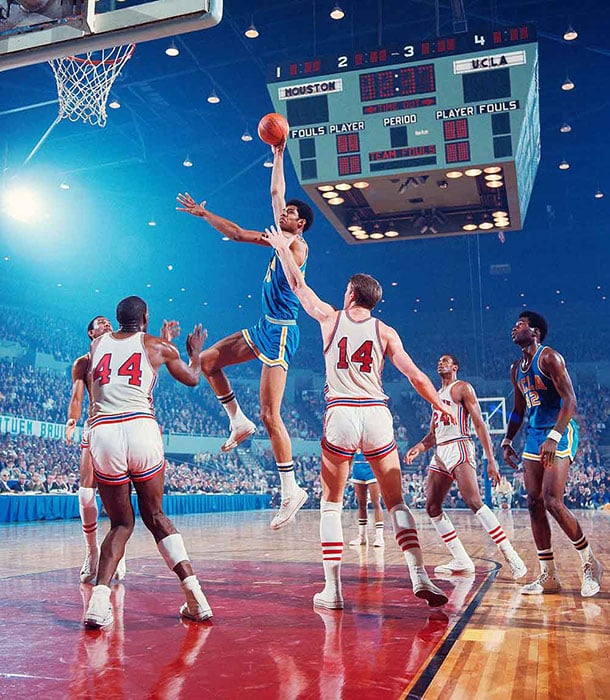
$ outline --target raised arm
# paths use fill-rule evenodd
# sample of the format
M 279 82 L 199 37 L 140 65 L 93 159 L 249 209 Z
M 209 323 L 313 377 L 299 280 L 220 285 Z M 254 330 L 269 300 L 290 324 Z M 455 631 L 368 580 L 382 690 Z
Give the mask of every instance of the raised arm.
M 456 398 L 462 405 L 471 418 L 475 432 L 482 445 L 487 461 L 487 473 L 494 486 L 500 482 L 500 475 L 495 458 L 492 441 L 482 416 L 480 408 L 474 388 L 468 382 L 459 382 L 453 389 L 456 393 Z
M 418 368 L 405 350 L 398 334 L 394 329 L 384 324 L 380 324 L 382 338 L 385 342 L 386 346 L 386 355 L 395 366 L 410 382 L 418 394 L 427 401 L 439 411 L 448 416 L 452 424 L 455 424 L 455 418 L 451 412 L 439 399 L 436 391 L 432 383 L 425 373 Z
M 145 336 L 145 346 L 154 369 L 158 369 L 164 363 L 172 377 L 181 383 L 190 386 L 196 386 L 199 381 L 201 370 L 199 356 L 208 332 L 202 328 L 200 323 L 187 338 L 186 347 L 189 360 L 188 366 L 181 358 L 178 349 L 171 342 L 149 335 Z
M 517 360 L 511 367 L 511 381 L 513 385 L 513 409 L 510 415 L 505 436 L 501 443 L 504 461 L 514 469 L 518 469 L 519 465 L 519 458 L 516 452 L 512 446 L 512 440 L 518 432 L 523 422 L 527 406 L 523 395 L 517 383 L 516 377 L 518 362 Z
M 271 198 L 275 224 L 279 227 L 279 218 L 281 213 L 285 207 L 285 179 L 283 158 L 284 160 L 285 141 L 280 144 L 273 147 L 273 166 L 271 178 Z
M 71 444 L 74 431 L 82 412 L 82 406 L 86 382 L 86 378 L 89 360 L 87 354 L 78 358 L 74 363 L 72 369 L 72 391 L 67 414 L 66 431 L 66 442 Z
M 238 224 L 214 214 L 206 208 L 206 200 L 198 203 L 187 193 L 178 193 L 177 200 L 182 206 L 176 208 L 177 211 L 183 211 L 195 216 L 203 219 L 214 228 L 224 235 L 233 240 L 239 242 L 248 242 L 266 246 L 269 244 L 264 240 L 262 232 L 242 228 Z
M 297 297 L 306 313 L 321 323 L 326 322 L 337 313 L 331 305 L 321 300 L 311 288 L 306 284 L 304 276 L 295 259 L 291 248 L 296 242 L 296 237 L 286 235 L 272 226 L 265 230 L 265 238 L 276 251 L 290 287 Z

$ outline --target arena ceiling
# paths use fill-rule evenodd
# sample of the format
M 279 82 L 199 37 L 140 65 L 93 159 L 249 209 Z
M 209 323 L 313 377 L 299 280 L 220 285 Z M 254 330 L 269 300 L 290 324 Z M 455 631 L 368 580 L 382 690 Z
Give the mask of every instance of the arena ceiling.
M 419 0 L 339 1 L 347 16 L 339 22 L 328 17 L 334 0 L 244 2 L 225 0 L 224 18 L 217 28 L 175 38 L 180 54 L 172 59 L 164 54 L 168 39 L 139 44 L 113 89 L 122 107 L 111 112 L 105 129 L 62 121 L 25 166 L 24 161 L 57 115 L 56 89 L 50 68 L 45 64 L 0 73 L 0 133 L 4 187 L 18 180 L 36 188 L 45 204 L 42 220 L 25 225 L 0 213 L 0 290 L 5 304 L 51 310 L 82 325 L 96 312 L 112 315 L 115 302 L 127 294 L 140 294 L 149 301 L 154 320 L 175 316 L 187 324 L 201 319 L 213 338 L 253 323 L 259 312 L 260 283 L 269 254 L 262 248 L 226 242 L 204 223 L 175 211 L 175 195 L 183 190 L 208 203 L 210 209 L 253 229 L 270 224 L 269 170 L 261 166 L 270 151 L 257 138 L 247 143 L 240 139 L 246 129 L 255 135 L 257 120 L 272 108 L 264 80 L 267 65 L 379 44 L 453 33 L 451 1 Z M 584 307 L 608 318 L 609 202 L 610 5 L 602 0 L 463 0 L 469 29 L 534 22 L 539 32 L 542 156 L 523 232 L 507 233 L 504 244 L 494 235 L 416 241 L 361 247 L 347 246 L 320 214 L 310 236 L 309 282 L 325 299 L 340 305 L 347 277 L 358 270 L 378 276 L 386 289 L 380 316 L 408 333 L 421 331 L 419 317 L 441 323 L 453 312 L 479 318 L 484 311 L 505 313 L 527 303 L 557 319 Z M 288 195 L 304 197 L 290 164 L 287 171 Z M 561 37 L 570 23 L 579 32 L 578 40 L 568 43 Z M 253 18 L 261 36 L 251 41 L 243 35 Z M 569 93 L 560 89 L 568 74 L 577 86 Z M 221 99 L 217 105 L 206 102 L 213 88 Z M 565 172 L 556 167 L 564 159 L 572 166 Z M 563 122 L 572 125 L 571 133 L 560 133 Z M 182 166 L 187 155 L 194 166 Z

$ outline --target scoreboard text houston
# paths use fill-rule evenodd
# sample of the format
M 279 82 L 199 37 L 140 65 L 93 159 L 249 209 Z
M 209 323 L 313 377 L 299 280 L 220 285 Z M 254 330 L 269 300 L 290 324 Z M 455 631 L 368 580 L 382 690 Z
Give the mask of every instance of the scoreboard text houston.
M 316 59 L 273 67 L 268 74 L 268 88 L 276 111 L 286 116 L 290 126 L 288 148 L 303 188 L 349 243 L 379 240 L 521 229 L 539 158 L 539 132 L 536 34 L 531 25 L 493 31 L 475 32 L 370 51 Z

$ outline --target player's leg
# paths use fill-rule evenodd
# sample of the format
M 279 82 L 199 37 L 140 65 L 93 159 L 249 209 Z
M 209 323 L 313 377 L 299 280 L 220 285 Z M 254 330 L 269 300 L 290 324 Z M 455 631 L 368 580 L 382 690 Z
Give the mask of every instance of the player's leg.
M 349 542 L 349 544 L 355 546 L 366 545 L 368 541 L 367 538 L 367 526 L 368 522 L 367 507 L 367 485 L 364 483 L 354 482 L 353 484 L 358 506 L 358 537 L 355 539 Z
M 137 495 L 139 508 L 142 520 L 155 539 L 158 549 L 169 569 L 175 573 L 180 580 L 186 601 L 179 611 L 182 616 L 196 621 L 203 621 L 212 617 L 212 611 L 198 580 L 194 573 L 181 535 L 163 511 L 162 502 L 164 486 L 164 471 L 160 471 L 149 479 L 140 479 L 136 476 L 132 477 Z
M 389 445 L 391 451 L 375 458 L 367 449 L 363 451 L 377 479 L 385 505 L 390 513 L 396 541 L 403 553 L 409 569 L 414 594 L 418 597 L 426 600 L 429 606 L 434 607 L 444 605 L 448 599 L 441 589 L 436 586 L 431 582 L 425 569 L 414 517 L 404 501 L 402 491 L 402 480 L 399 457 L 395 443 Z
M 568 475 L 570 463 L 570 457 L 556 458 L 554 466 L 548 469 L 544 469 L 542 488 L 542 494 L 544 506 L 568 537 L 578 552 L 581 559 L 583 579 L 581 593 L 583 597 L 590 597 L 599 592 L 603 570 L 601 564 L 594 556 L 580 525 L 573 512 L 568 509 L 564 502 L 565 487 Z
M 443 510 L 442 505 L 449 491 L 453 481 L 452 475 L 445 469 L 435 467 L 429 469 L 426 481 L 426 511 L 439 535 L 451 553 L 452 559 L 448 562 L 435 567 L 435 573 L 444 574 L 473 573 L 475 568 L 474 564 L 465 549 L 459 537 L 451 520 Z
M 249 361 L 256 357 L 254 353 L 243 338 L 241 332 L 237 332 L 219 341 L 210 347 L 203 350 L 200 354 L 201 369 L 217 398 L 225 410 L 230 420 L 230 435 L 221 449 L 227 451 L 234 448 L 256 430 L 255 424 L 247 418 L 241 409 L 226 375 L 223 370 L 224 367 Z
M 288 432 L 281 417 L 281 406 L 286 384 L 287 371 L 280 366 L 271 367 L 263 364 L 261 371 L 260 386 L 260 399 L 261 419 L 269 436 L 281 483 L 281 504 L 279 510 L 271 522 L 270 527 L 274 529 L 279 529 L 293 520 L 296 514 L 306 501 L 308 496 L 307 492 L 298 486 L 295 476 L 291 442 Z
M 113 619 L 112 607 L 110 603 L 110 583 L 119 562 L 124 553 L 125 545 L 133 530 L 134 524 L 134 516 L 130 496 L 130 481 L 109 485 L 98 480 L 98 489 L 106 512 L 110 520 L 110 529 L 103 541 L 101 546 L 96 583 L 84 619 L 85 626 L 92 628 L 99 628 L 111 624 Z
M 522 560 L 510 542 L 493 511 L 482 501 L 477 480 L 475 467 L 469 462 L 465 462 L 455 467 L 453 474 L 457 482 L 459 490 L 463 500 L 476 516 L 493 541 L 499 548 L 510 568 L 514 579 L 516 580 L 524 576 L 527 572 L 527 568 Z
M 80 580 L 84 583 L 90 583 L 96 579 L 99 556 L 99 546 L 97 536 L 98 509 L 96 500 L 95 481 L 88 442 L 88 438 L 84 436 L 81 444 L 80 467 L 80 484 L 78 492 L 79 510 L 86 547 L 86 552 L 84 561 L 80 571 Z
M 350 468 L 351 457 L 335 453 L 322 448 L 321 471 L 322 495 L 320 503 L 320 537 L 322 552 L 325 581 L 325 587 L 321 592 L 314 595 L 314 606 L 332 609 L 340 609 L 344 607 L 341 588 L 341 563 L 343 548 L 343 535 L 341 517 L 343 505 L 343 495 Z
M 383 536 L 384 530 L 384 518 L 381 503 L 381 495 L 378 483 L 375 481 L 367 484 L 374 515 L 375 529 L 375 537 L 373 545 L 375 547 L 384 547 L 385 545 Z
M 533 537 L 537 548 L 540 570 L 540 576 L 531 583 L 522 587 L 521 592 L 527 594 L 552 593 L 559 591 L 561 587 L 555 566 L 553 551 L 551 545 L 551 532 L 544 501 L 543 488 L 544 469 L 539 461 L 524 458 L 523 462 L 524 474 L 524 485 L 527 495 L 527 501 Z

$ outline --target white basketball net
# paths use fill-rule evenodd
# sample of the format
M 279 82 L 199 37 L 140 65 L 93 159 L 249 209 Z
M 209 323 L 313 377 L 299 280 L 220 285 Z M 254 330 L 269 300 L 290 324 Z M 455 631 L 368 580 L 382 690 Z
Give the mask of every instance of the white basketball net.
M 106 105 L 110 91 L 115 80 L 125 63 L 132 55 L 135 48 L 134 43 L 88 53 L 78 56 L 71 56 L 53 59 L 49 61 L 55 76 L 58 90 L 59 110 L 57 121 L 66 118 L 72 121 L 80 120 L 102 127 L 106 125 L 107 116 Z

